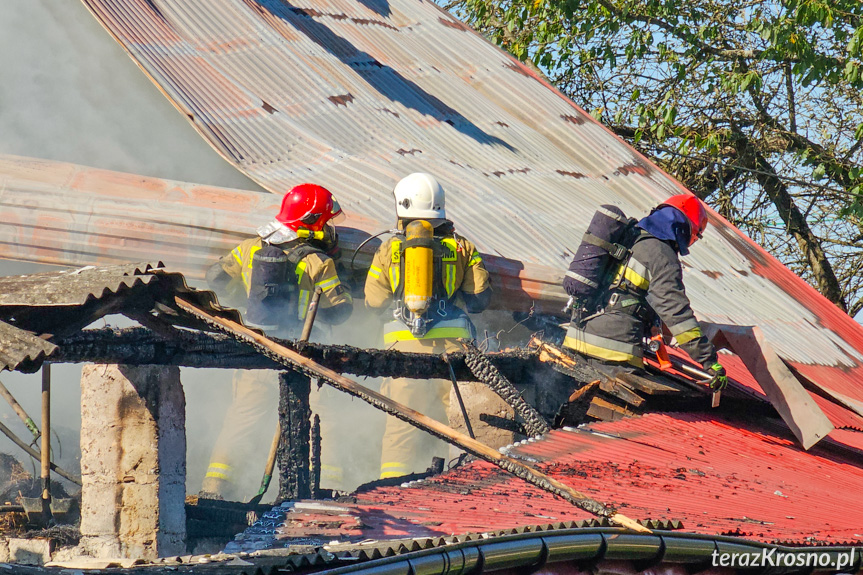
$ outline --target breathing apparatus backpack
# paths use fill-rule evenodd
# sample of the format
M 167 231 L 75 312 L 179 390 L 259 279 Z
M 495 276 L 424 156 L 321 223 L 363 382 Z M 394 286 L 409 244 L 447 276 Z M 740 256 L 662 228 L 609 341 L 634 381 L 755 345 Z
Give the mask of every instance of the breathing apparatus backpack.
M 448 315 L 446 293 L 442 281 L 442 259 L 448 255 L 455 259 L 455 254 L 444 254 L 440 241 L 434 235 L 434 229 L 430 223 L 424 220 L 414 220 L 405 227 L 405 239 L 401 244 L 397 263 L 400 267 L 400 280 L 394 294 L 396 305 L 394 317 L 406 324 L 414 336 L 420 337 L 427 332 L 431 323 Z M 436 312 L 440 318 L 436 318 L 430 313 L 433 305 L 437 300 L 438 306 Z
M 252 255 L 252 269 L 247 306 L 246 318 L 249 323 L 267 330 L 289 330 L 300 326 L 297 311 L 299 286 L 293 272 L 301 260 L 311 253 L 321 253 L 323 251 L 304 242 L 292 247 L 285 245 L 276 246 L 264 241 L 261 248 Z
M 618 207 L 611 205 L 602 205 L 595 212 L 565 275 L 563 286 L 570 297 L 564 312 L 571 312 L 573 323 L 580 324 L 603 312 L 602 299 L 608 290 L 616 287 L 612 274 L 617 264 L 625 263 L 631 254 L 631 248 L 638 234 L 635 227 L 637 220 L 626 216 Z

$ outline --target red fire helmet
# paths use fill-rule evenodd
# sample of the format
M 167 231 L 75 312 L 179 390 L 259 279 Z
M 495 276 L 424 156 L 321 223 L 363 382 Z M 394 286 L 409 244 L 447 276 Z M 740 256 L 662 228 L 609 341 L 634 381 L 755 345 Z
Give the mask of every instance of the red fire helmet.
M 282 201 L 280 212 L 276 215 L 276 220 L 295 231 L 302 228 L 312 231 L 322 231 L 327 223 L 336 224 L 344 219 L 344 215 L 338 203 L 330 192 L 323 187 L 315 184 L 305 183 L 296 186 L 286 193 Z
M 686 216 L 690 223 L 690 246 L 700 239 L 708 223 L 708 219 L 706 209 L 700 200 L 692 194 L 680 194 L 671 197 L 664 201 L 660 206 L 670 206 L 676 208 Z

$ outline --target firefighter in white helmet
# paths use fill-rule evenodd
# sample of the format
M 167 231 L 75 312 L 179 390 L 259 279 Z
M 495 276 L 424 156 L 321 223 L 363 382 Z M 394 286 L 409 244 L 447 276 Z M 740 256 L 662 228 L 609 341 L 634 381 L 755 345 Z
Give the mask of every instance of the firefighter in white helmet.
M 367 308 L 381 312 L 393 309 L 393 318 L 384 326 L 384 345 L 402 351 L 436 354 L 461 350 L 458 338 L 473 338 L 474 328 L 466 312 L 455 305 L 459 295 L 467 313 L 479 313 L 489 305 L 492 293 L 488 273 L 474 244 L 454 232 L 454 223 L 446 218 L 444 190 L 434 177 L 426 173 L 413 173 L 399 181 L 394 190 L 399 233 L 382 244 L 375 254 L 365 283 L 365 303 Z M 388 416 L 382 445 L 381 478 L 395 477 L 425 470 L 429 465 L 433 455 L 446 454 L 446 446 L 439 440 L 393 417 Z M 445 423 L 451 383 L 447 380 L 414 380 L 400 378 L 384 380 L 382 394 Z

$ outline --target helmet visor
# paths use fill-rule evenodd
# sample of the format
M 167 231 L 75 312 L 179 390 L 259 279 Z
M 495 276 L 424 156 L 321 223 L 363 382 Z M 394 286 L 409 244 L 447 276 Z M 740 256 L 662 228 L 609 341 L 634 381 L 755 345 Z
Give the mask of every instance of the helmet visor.
M 340 206 L 337 200 L 333 196 L 332 203 L 332 215 L 328 222 L 334 225 L 342 222 L 346 219 L 345 215 Z

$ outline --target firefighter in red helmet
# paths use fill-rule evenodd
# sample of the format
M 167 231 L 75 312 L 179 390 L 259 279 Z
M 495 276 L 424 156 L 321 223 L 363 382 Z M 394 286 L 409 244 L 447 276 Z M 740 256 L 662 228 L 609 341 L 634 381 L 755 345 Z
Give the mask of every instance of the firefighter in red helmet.
M 701 201 L 691 194 L 680 194 L 668 198 L 637 223 L 625 243 L 630 253 L 612 267 L 605 283 L 609 287 L 600 296 L 600 311 L 571 322 L 563 345 L 590 357 L 597 363 L 612 367 L 612 371 L 642 368 L 642 339 L 657 319 L 666 325 L 679 346 L 713 375 L 712 388 L 721 390 L 728 383 L 725 369 L 718 363 L 715 349 L 704 334 L 692 310 L 684 288 L 679 255 L 687 255 L 691 246 L 701 237 L 708 224 L 707 212 Z M 573 295 L 578 277 L 568 273 L 563 286 Z
M 334 226 L 344 218 L 338 203 L 328 189 L 309 183 L 296 186 L 285 194 L 279 212 L 272 222 L 258 228 L 257 235 L 244 241 L 210 268 L 207 275 L 208 285 L 231 304 L 245 309 L 245 323 L 284 337 L 297 337 L 302 327 L 312 294 L 318 286 L 322 291 L 315 322 L 336 325 L 345 322 L 352 312 L 352 297 L 340 281 L 333 258 L 338 249 L 338 236 Z M 254 443 L 260 443 L 261 418 L 274 418 L 273 404 L 277 404 L 277 372 L 254 370 L 237 370 L 233 382 L 233 402 L 227 413 L 213 451 L 202 488 L 202 495 L 237 498 L 234 482 L 238 465 Z

